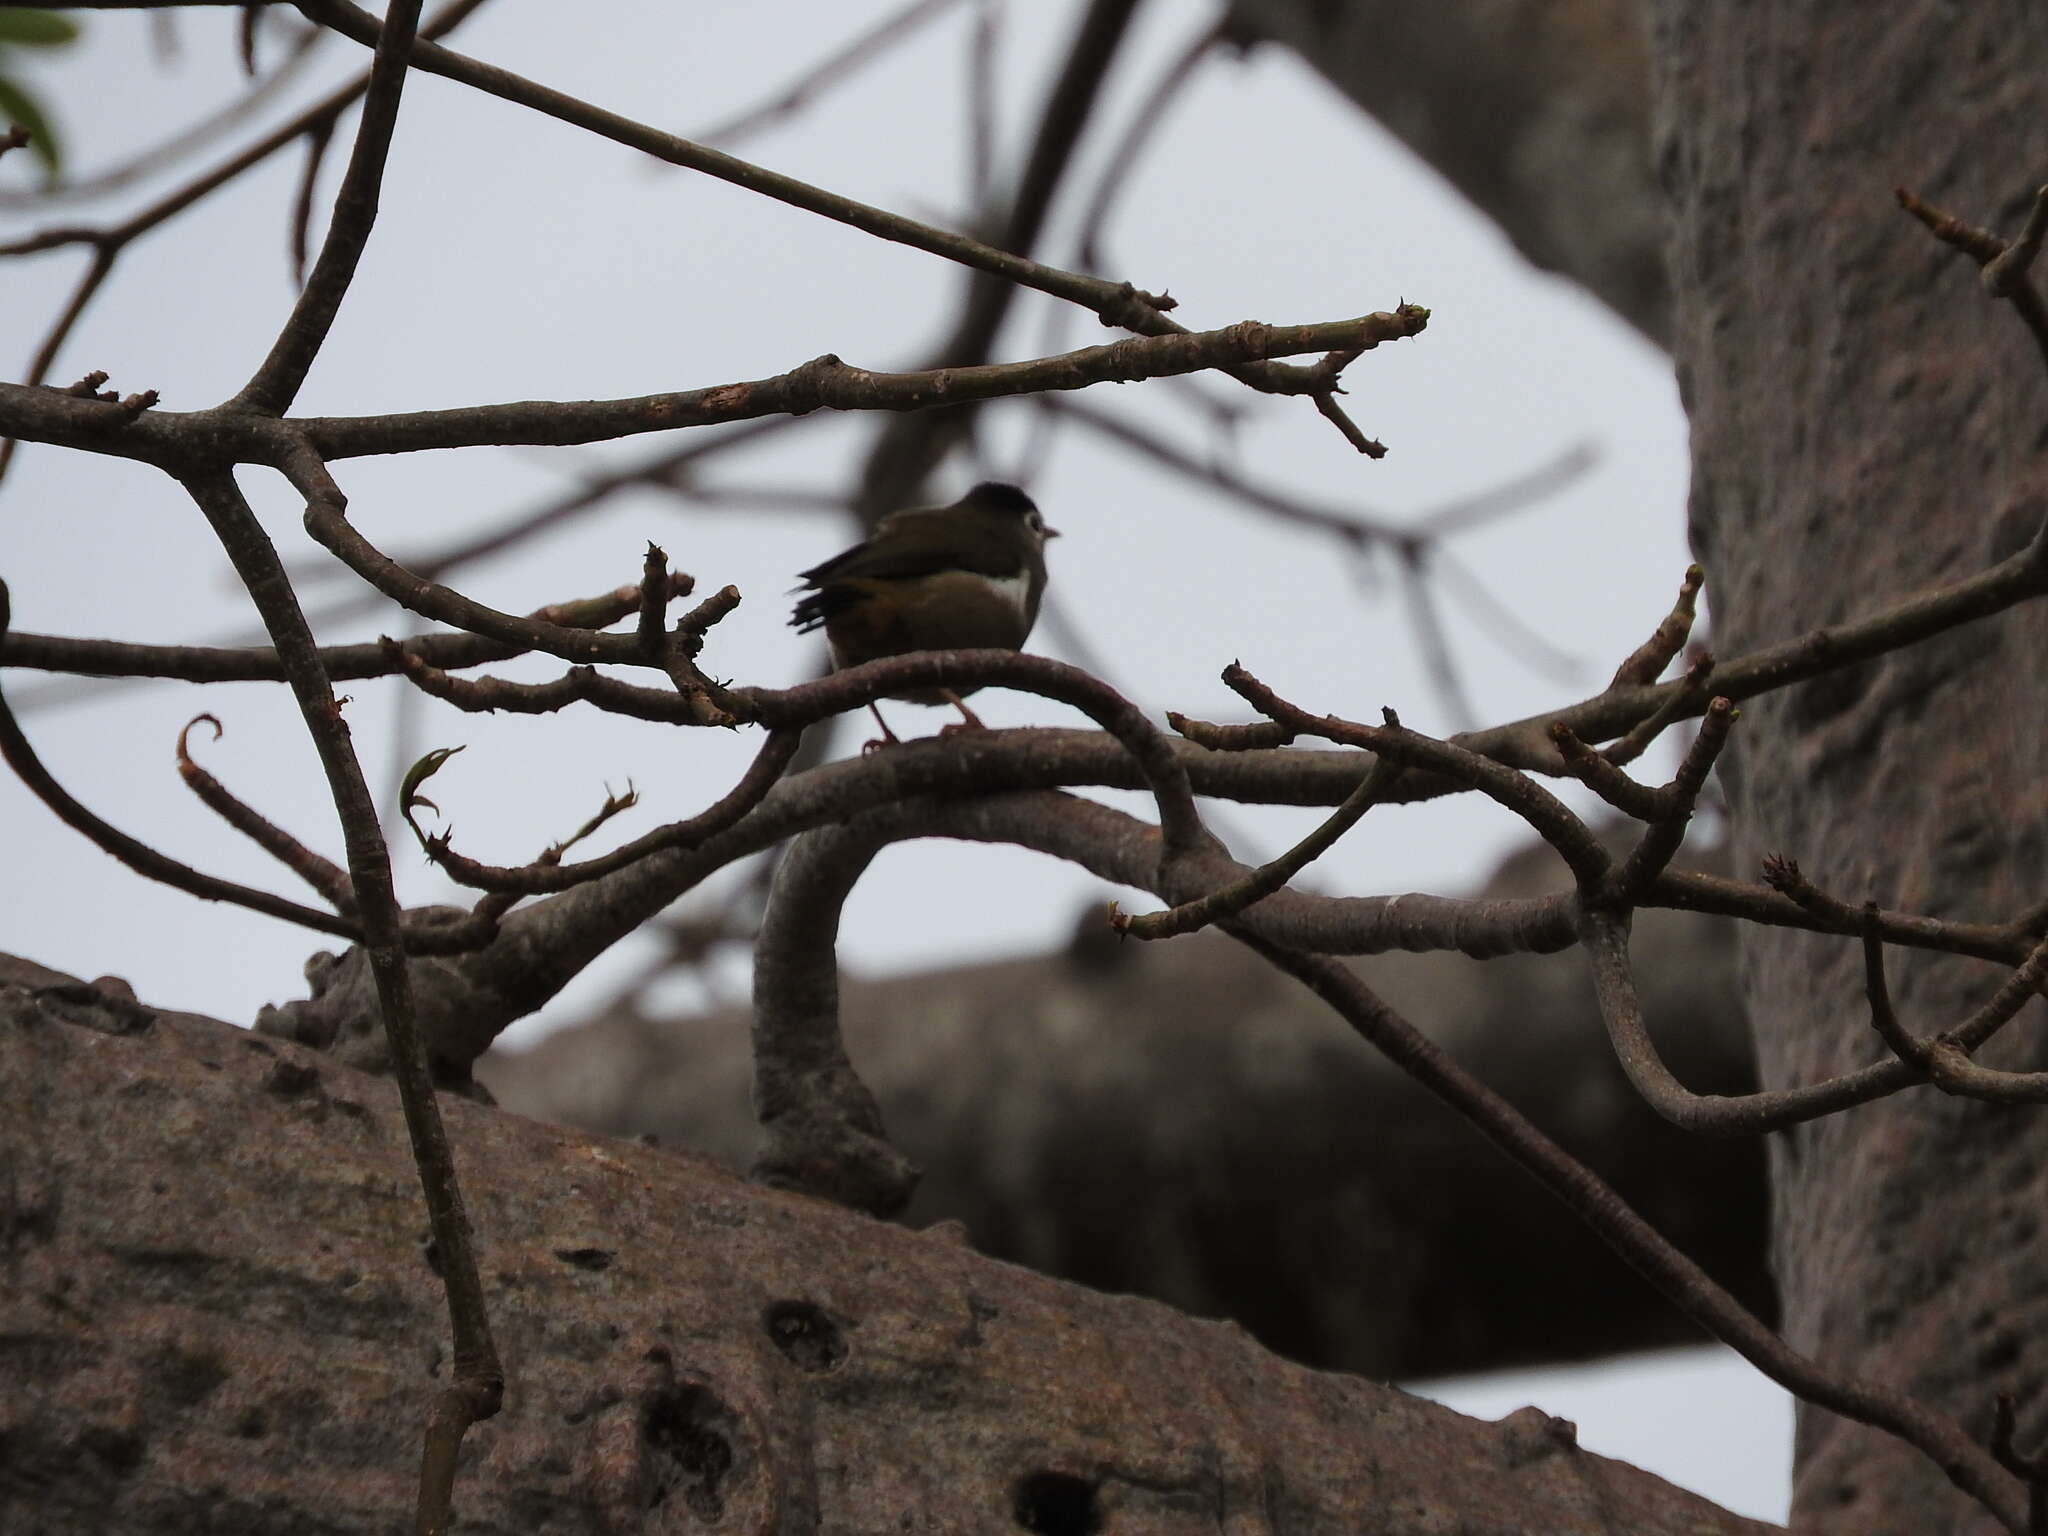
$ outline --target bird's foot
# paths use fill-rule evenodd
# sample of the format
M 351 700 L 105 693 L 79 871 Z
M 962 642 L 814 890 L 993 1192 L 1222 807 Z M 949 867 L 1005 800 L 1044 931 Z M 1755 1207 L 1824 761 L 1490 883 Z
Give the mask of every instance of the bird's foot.
M 944 690 L 946 701 L 959 710 L 963 721 L 943 726 L 938 734 L 942 737 L 946 737 L 973 731 L 984 731 L 989 729 L 985 724 L 964 702 L 958 695 L 950 690 Z
M 865 742 L 860 750 L 864 756 L 891 746 L 900 745 L 900 740 L 889 726 L 875 705 L 871 702 L 868 707 L 882 733 L 880 737 Z

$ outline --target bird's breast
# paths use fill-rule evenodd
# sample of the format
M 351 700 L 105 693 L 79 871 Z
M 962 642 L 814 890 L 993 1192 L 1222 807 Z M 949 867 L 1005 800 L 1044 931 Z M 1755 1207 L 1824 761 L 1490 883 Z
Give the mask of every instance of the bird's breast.
M 1022 647 L 1035 619 L 1030 576 L 1021 571 L 1012 576 L 992 576 L 966 571 L 951 571 L 904 580 L 852 578 L 846 581 L 857 597 L 827 619 L 826 630 L 836 667 L 914 651 Z
M 1030 581 L 1025 573 L 996 578 L 968 571 L 952 571 L 904 580 L 854 579 L 858 598 L 828 620 L 828 635 L 837 649 L 862 659 L 926 649 L 1018 648 L 1031 628 Z

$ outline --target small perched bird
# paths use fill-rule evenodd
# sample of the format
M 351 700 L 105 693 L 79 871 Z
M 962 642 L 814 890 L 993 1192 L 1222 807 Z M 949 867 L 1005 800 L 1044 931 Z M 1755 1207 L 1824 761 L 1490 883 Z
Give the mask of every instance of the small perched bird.
M 883 517 L 867 540 L 806 571 L 791 623 L 803 634 L 824 627 L 835 669 L 914 651 L 984 648 L 1019 649 L 1033 628 L 1047 579 L 1043 547 L 1058 531 L 1047 527 L 1033 501 L 1015 485 L 984 481 L 950 506 L 901 510 Z M 913 690 L 896 697 L 931 705 L 950 704 L 960 709 L 964 724 L 947 730 L 983 727 L 956 689 Z M 888 744 L 898 740 L 873 704 L 869 704 Z

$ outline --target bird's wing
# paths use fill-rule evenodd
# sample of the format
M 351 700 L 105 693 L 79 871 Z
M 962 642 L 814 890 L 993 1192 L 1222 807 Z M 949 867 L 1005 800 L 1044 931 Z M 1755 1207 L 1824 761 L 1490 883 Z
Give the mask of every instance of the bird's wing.
M 817 588 L 829 582 L 848 579 L 905 580 L 951 570 L 967 570 L 991 576 L 1014 576 L 1023 566 L 1018 553 L 1009 550 L 979 556 L 963 551 L 957 533 L 948 521 L 934 521 L 936 511 L 955 512 L 949 509 L 909 509 L 889 515 L 878 524 L 873 537 L 800 574 L 804 587 Z

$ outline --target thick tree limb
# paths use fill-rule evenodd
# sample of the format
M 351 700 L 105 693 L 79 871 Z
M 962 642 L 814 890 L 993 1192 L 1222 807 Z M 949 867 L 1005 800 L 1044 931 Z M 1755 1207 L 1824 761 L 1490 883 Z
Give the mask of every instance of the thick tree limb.
M 577 1134 L 450 1100 L 445 1111 L 490 1223 L 489 1300 L 522 1384 L 497 1419 L 472 1431 L 480 1462 L 463 1481 L 465 1529 L 589 1536 L 723 1529 L 896 1533 L 905 1517 L 948 1531 L 1013 1529 L 1038 1500 L 1065 1500 L 1109 1529 L 1411 1532 L 1419 1528 L 1539 1529 L 1553 1536 L 1758 1536 L 1770 1529 L 1573 1446 L 1570 1426 L 1530 1408 L 1490 1426 L 1354 1377 L 1320 1376 L 1266 1354 L 1239 1330 L 1046 1279 L 947 1241 L 748 1184 L 690 1157 Z M 27 1368 L 0 1397 L 0 1518 L 47 1536 L 155 1536 L 312 1523 L 337 1536 L 386 1535 L 407 1513 L 421 1384 L 447 1367 L 438 1348 L 405 1359 L 390 1341 L 439 1331 L 439 1286 L 423 1253 L 395 1091 L 315 1055 L 190 1016 L 160 1015 L 77 988 L 0 987 L 0 1161 L 7 1164 L 11 1283 L 0 1295 L 0 1327 Z M 222 1210 L 305 1212 L 309 1223 L 221 1223 Z

